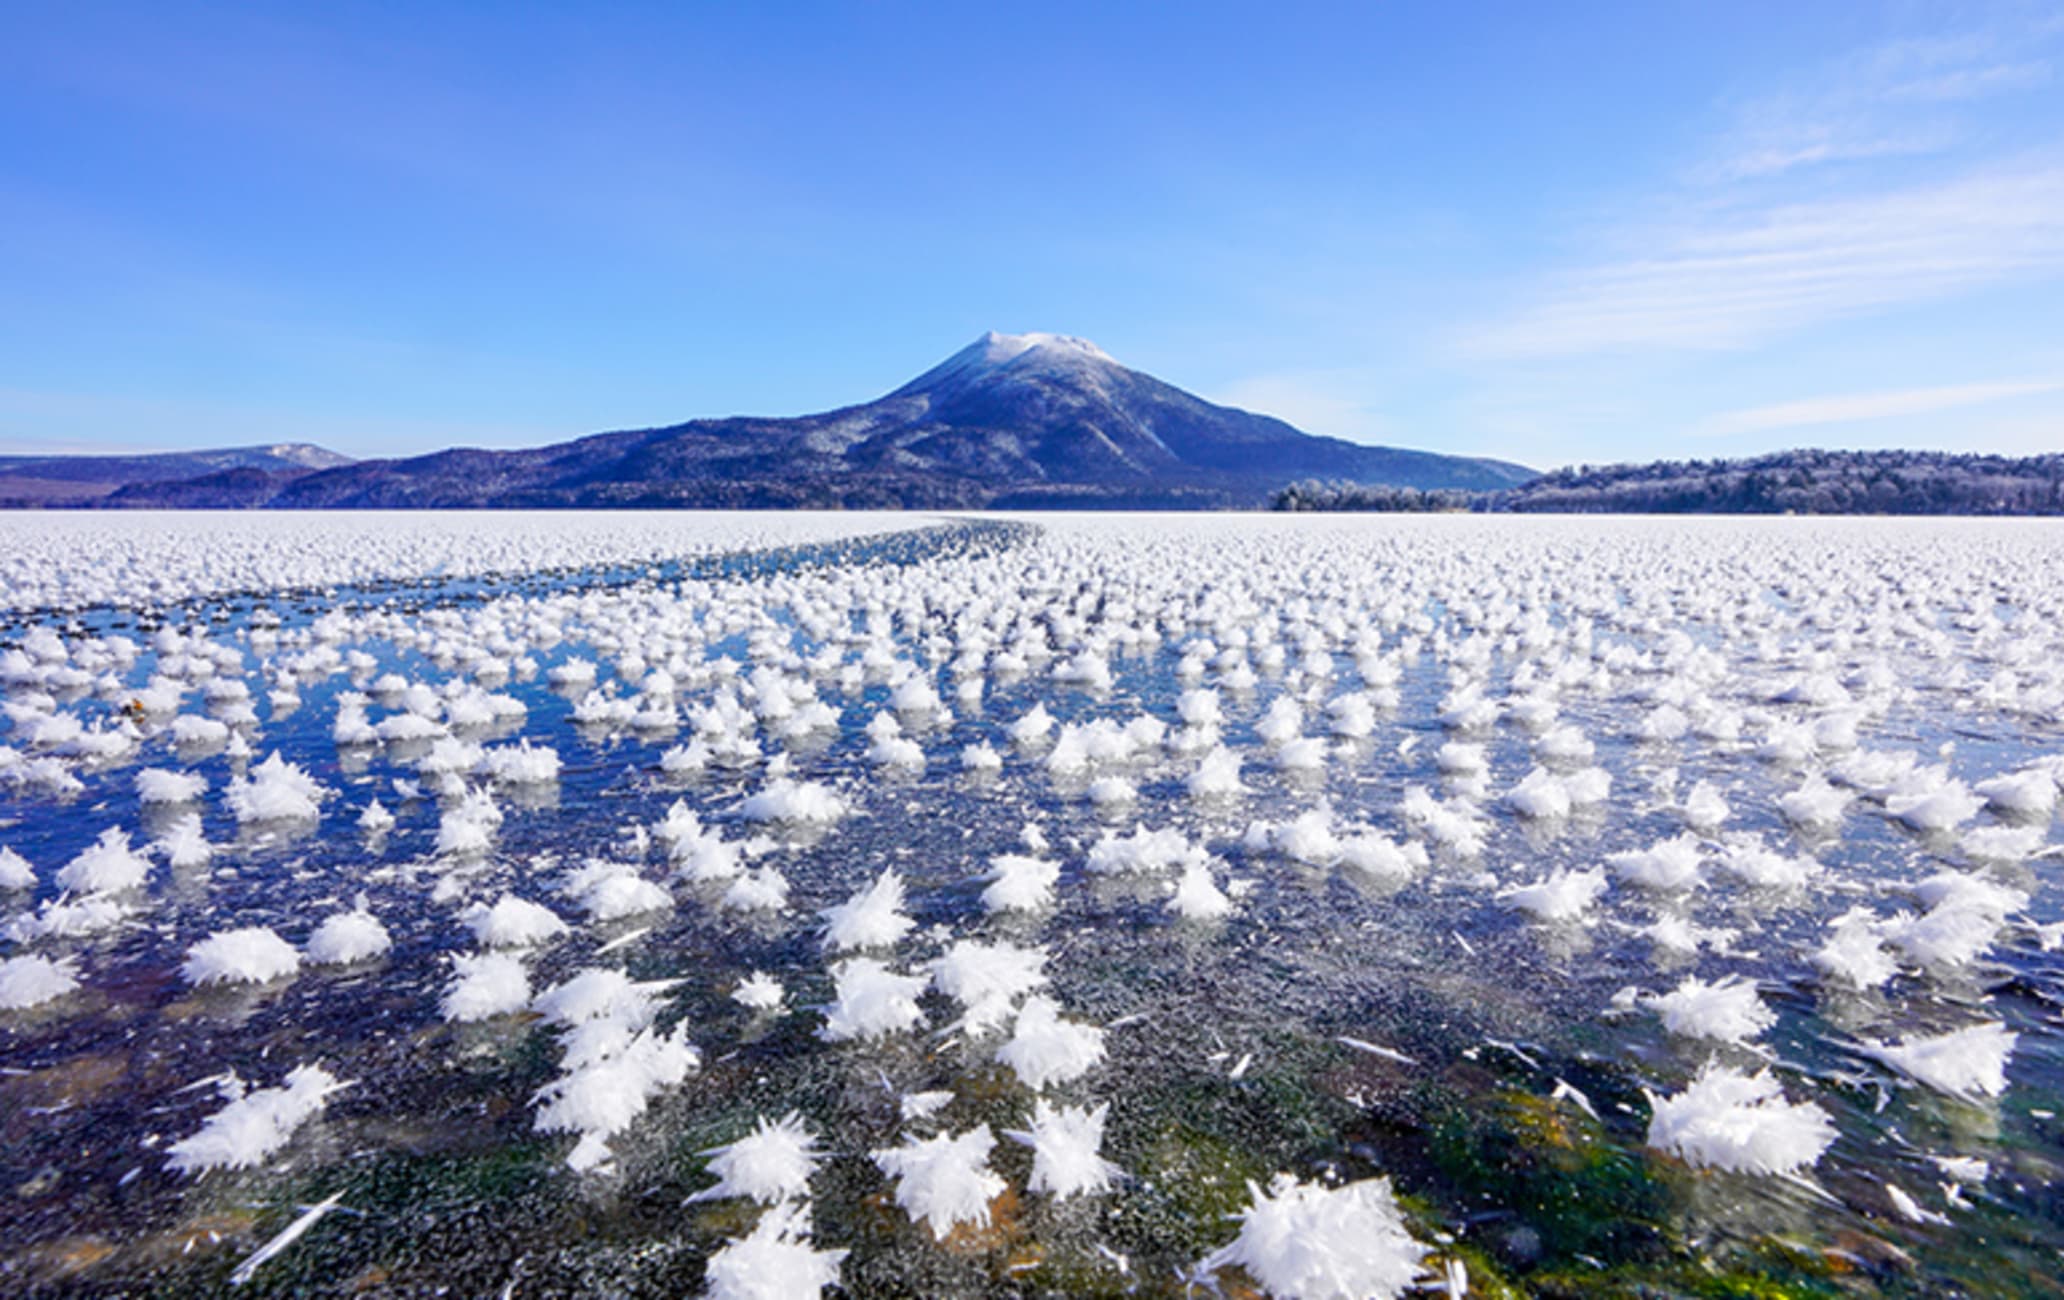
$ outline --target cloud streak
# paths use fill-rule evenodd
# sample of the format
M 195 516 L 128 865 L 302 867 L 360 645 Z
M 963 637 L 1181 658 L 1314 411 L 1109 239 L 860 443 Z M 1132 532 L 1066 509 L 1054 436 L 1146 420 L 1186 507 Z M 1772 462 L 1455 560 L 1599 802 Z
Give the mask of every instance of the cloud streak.
M 2051 34 L 2041 27 L 2013 32 L 1974 32 L 1888 42 L 1838 58 L 1801 85 L 1741 103 L 1702 173 L 1707 181 L 1724 182 L 1766 178 L 1806 166 L 1937 152 L 1953 146 L 1962 134 L 1957 107 L 1987 97 L 2034 89 L 2051 80 L 2052 68 L 2048 58 L 2027 53 Z
M 2064 167 L 2043 163 L 1998 167 L 1940 184 L 1748 211 L 1658 235 L 1654 253 L 1561 275 L 1540 302 L 1465 339 L 1466 349 L 1481 356 L 1532 358 L 1662 349 L 1719 350 L 1750 347 L 1799 328 L 1896 305 L 1935 299 L 2017 276 L 2049 276 L 2064 271 Z
M 2064 24 L 2024 25 L 1889 41 L 1833 60 L 1776 92 L 1739 102 L 1677 185 L 1658 188 L 1643 205 L 1653 215 L 1627 224 L 1618 254 L 1549 274 L 1506 315 L 1462 335 L 1463 352 L 1473 358 L 1514 359 L 1746 349 L 1815 325 L 1972 291 L 2014 277 L 2047 277 L 2064 272 L 2064 157 L 2051 145 L 1985 157 L 1971 128 L 1978 102 L 2046 87 L 2053 79 L 2049 52 Z
M 1712 417 L 1693 431 L 1700 436 L 1715 437 L 1868 421 L 1934 413 L 2064 390 L 2064 380 L 1980 383 L 1824 396 L 1727 412 Z

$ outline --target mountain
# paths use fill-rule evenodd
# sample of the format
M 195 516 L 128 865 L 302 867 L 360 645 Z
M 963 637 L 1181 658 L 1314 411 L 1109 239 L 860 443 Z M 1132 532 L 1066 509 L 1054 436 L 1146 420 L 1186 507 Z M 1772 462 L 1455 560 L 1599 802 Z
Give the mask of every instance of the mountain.
M 412 459 L 357 462 L 274 483 L 217 473 L 208 483 L 138 483 L 111 496 L 109 504 L 262 505 L 281 507 L 1047 507 L 1249 506 L 1293 479 L 1317 477 L 1428 488 L 1496 489 L 1528 480 L 1535 472 L 1510 463 L 1359 444 L 1309 435 L 1279 420 L 1211 403 L 1120 364 L 1087 341 L 1056 335 L 991 333 L 884 397 L 864 404 L 802 417 L 710 419 L 653 429 L 600 434 L 553 446 L 509 451 L 454 449 Z
M 350 464 L 350 458 L 309 443 L 286 443 L 199 451 L 125 455 L 0 456 L 0 505 L 79 504 L 108 496 L 126 485 L 175 483 L 226 472 L 256 472 L 277 485 L 310 472 Z

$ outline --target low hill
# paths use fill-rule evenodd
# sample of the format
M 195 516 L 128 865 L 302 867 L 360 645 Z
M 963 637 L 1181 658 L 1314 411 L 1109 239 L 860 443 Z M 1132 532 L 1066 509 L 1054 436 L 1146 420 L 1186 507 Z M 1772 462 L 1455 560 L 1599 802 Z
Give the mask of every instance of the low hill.
M 1276 510 L 1377 512 L 1455 510 L 1561 513 L 2064 515 L 2064 453 L 2021 458 L 1981 454 L 1916 451 L 1845 451 L 1795 450 L 1742 460 L 1693 460 L 1566 468 L 1549 472 L 1516 487 L 1492 492 L 1442 491 L 1310 480 L 1289 484 L 1271 499 Z
M 350 464 L 350 458 L 311 444 L 288 443 L 196 451 L 129 455 L 72 455 L 0 456 L 0 506 L 67 504 L 88 504 L 135 484 L 171 484 L 239 470 L 255 471 L 282 482 L 315 471 Z
M 1847 451 L 1795 450 L 1744 460 L 1676 461 L 1557 470 L 1502 495 L 1496 508 L 1518 511 L 1590 512 L 2013 515 L 2064 513 L 2064 453 L 2024 458 L 1922 451 Z

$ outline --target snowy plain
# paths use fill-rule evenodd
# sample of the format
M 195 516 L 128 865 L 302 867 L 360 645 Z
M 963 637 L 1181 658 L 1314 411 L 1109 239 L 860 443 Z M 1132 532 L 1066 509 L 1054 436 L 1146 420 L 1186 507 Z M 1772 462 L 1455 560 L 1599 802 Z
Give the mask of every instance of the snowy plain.
M 0 710 L 0 1090 L 8 1121 L 5 1276 L 17 1287 L 345 1292 L 361 1282 L 514 1294 L 1174 1294 L 1240 1279 L 1274 1296 L 1630 1293 L 1715 1277 L 1815 1294 L 1996 1294 L 2054 1271 L 2064 925 L 2053 823 L 2064 765 L 2064 528 L 2038 521 L 1031 515 L 0 515 Z
M 15 610 L 106 605 L 140 606 L 231 592 L 306 589 L 626 566 L 775 546 L 792 546 L 910 529 L 925 517 L 883 512 L 580 512 L 479 511 L 475 512 L 40 511 L 11 513 L 0 530 L 0 607 Z

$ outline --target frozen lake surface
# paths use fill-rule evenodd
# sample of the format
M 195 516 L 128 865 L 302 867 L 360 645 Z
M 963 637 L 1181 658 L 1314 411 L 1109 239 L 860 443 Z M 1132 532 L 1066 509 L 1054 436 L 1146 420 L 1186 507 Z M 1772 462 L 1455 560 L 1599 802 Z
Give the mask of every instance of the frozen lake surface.
M 544 514 L 0 515 L 0 1179 L 0 1287 L 18 1294 L 327 1294 L 866 1295 L 2046 1295 L 2064 1267 L 2064 906 L 2053 820 L 2064 768 L 2064 526 L 2033 521 L 1413 517 Z

